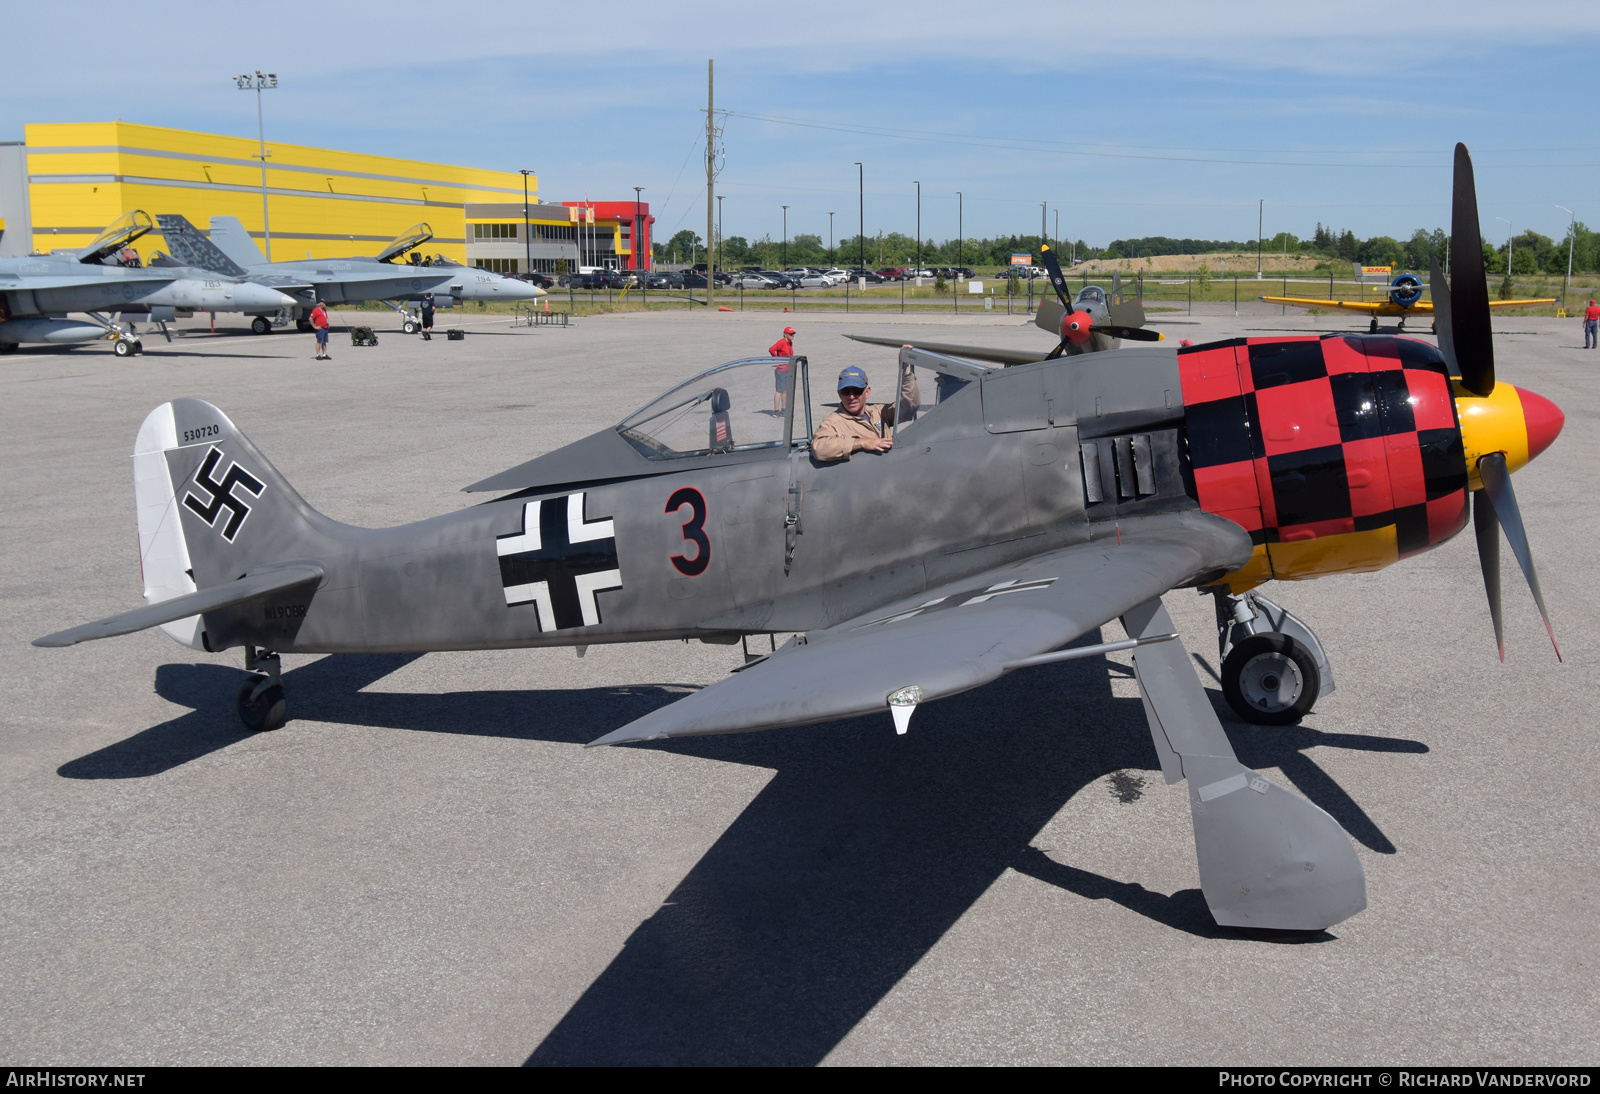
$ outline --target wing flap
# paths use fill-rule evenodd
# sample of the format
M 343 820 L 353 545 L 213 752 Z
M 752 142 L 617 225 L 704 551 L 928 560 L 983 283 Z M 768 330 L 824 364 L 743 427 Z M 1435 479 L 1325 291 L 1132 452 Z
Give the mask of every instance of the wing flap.
M 890 694 L 907 687 L 921 688 L 921 702 L 947 697 L 991 681 L 1019 660 L 1055 649 L 1145 601 L 1205 573 L 1235 568 L 1250 556 L 1249 536 L 1230 521 L 1193 512 L 1123 522 L 1120 545 L 1112 538 L 1072 546 L 956 582 L 809 636 L 808 642 L 783 648 L 761 663 L 647 715 L 591 743 L 600 744 L 745 731 L 811 723 L 884 711 Z
M 197 615 L 230 607 L 301 585 L 320 581 L 324 574 L 323 566 L 312 563 L 303 563 L 246 576 L 230 583 L 179 596 L 101 620 L 65 630 L 34 640 L 33 645 L 43 647 L 63 647 L 86 641 L 126 634 Z

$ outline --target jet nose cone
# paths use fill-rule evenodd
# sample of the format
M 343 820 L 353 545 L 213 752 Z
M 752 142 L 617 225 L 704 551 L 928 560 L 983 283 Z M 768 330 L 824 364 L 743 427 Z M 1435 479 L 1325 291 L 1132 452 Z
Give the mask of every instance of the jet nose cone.
M 513 278 L 504 278 L 500 284 L 496 286 L 497 294 L 515 300 L 531 300 L 545 295 L 544 290 L 535 285 Z
M 1546 398 L 1528 390 L 1518 388 L 1528 440 L 1528 452 L 1530 460 L 1540 454 L 1552 444 L 1564 426 L 1564 415 L 1558 406 Z
M 277 290 L 250 282 L 241 282 L 234 285 L 229 293 L 235 306 L 244 309 L 276 309 L 295 306 L 294 299 Z

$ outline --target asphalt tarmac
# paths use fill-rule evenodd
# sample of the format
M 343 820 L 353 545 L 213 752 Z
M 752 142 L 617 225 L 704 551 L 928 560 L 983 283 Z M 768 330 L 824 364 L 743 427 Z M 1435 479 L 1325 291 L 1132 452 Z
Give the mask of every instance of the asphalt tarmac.
M 1559 664 L 1506 550 L 1507 661 L 1497 661 L 1471 533 L 1381 573 L 1267 587 L 1318 631 L 1338 686 L 1298 728 L 1227 727 L 1241 758 L 1329 810 L 1347 828 L 1368 873 L 1369 909 L 1315 937 L 1261 938 L 1214 927 L 1199 892 L 1185 788 L 1163 784 L 1125 655 L 1035 668 L 919 711 L 909 735 L 896 738 L 887 715 L 822 726 L 666 744 L 585 750 L 583 744 L 733 668 L 739 648 L 676 642 L 570 650 L 284 659 L 290 723 L 275 733 L 247 736 L 233 714 L 241 655 L 197 655 L 154 631 L 60 650 L 30 647 L 31 638 L 141 604 L 129 451 L 143 415 L 169 397 L 198 395 L 219 405 L 316 507 L 343 522 L 390 526 L 472 504 L 462 486 L 607 426 L 703 366 L 763 352 L 789 320 L 824 392 L 845 363 L 888 378 L 894 351 L 846 341 L 845 330 L 1022 347 L 1047 339 L 1020 319 L 707 313 L 584 318 L 571 328 L 510 328 L 505 317 L 441 314 L 466 340 L 421 342 L 377 316 L 380 346 L 354 349 L 336 333 L 331 363 L 314 362 L 310 335 L 191 332 L 120 361 L 103 344 L 1 357 L 0 676 L 8 686 L 0 737 L 0 1056 L 7 1064 L 470 1063 L 1593 1064 L 1600 1034 L 1597 956 L 1600 606 L 1595 579 L 1600 352 L 1582 351 L 1579 320 L 1497 317 L 1499 376 L 1550 397 L 1567 412 L 1565 434 L 1515 482 L 1565 663 Z M 1154 315 L 1152 325 L 1189 339 L 1353 326 L 1346 316 L 1298 317 L 1258 306 L 1251 315 Z M 1166 598 L 1190 651 L 1216 669 L 1210 601 L 1182 591 Z

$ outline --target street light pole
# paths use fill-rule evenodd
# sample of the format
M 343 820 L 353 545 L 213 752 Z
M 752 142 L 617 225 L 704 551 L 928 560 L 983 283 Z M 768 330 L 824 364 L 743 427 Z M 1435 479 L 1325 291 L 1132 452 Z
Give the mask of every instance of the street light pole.
M 829 241 L 829 267 L 836 266 L 836 260 L 834 244 L 834 211 L 829 211 L 830 220 Z
M 1513 269 L 1514 239 L 1514 225 L 1511 219 L 1501 217 L 1496 217 L 1508 224 L 1508 246 L 1507 269 L 1506 275 L 1508 279 L 1512 276 Z
M 239 90 L 255 90 L 257 95 L 259 155 L 261 162 L 264 240 L 265 260 L 271 262 L 271 245 L 266 166 L 267 154 L 264 143 L 264 125 L 261 96 L 262 90 L 278 88 L 276 73 L 263 73 L 256 69 L 254 76 L 244 74 L 234 77 Z
M 920 231 L 920 181 L 913 181 L 916 188 L 916 216 L 917 234 L 916 263 L 917 275 L 920 279 L 922 267 L 922 243 Z
M 1257 279 L 1259 280 L 1263 278 L 1262 255 L 1262 240 L 1264 224 L 1264 199 L 1259 199 L 1258 210 L 1258 266 Z
M 1040 242 L 1041 246 L 1046 245 L 1047 206 L 1047 202 L 1041 202 L 1041 227 Z
M 963 194 L 958 191 L 958 266 L 964 266 Z
M 864 257 L 864 168 L 861 161 L 855 161 L 858 171 L 858 268 L 864 272 L 865 268 Z
M 532 274 L 531 247 L 531 237 L 529 207 L 528 176 L 533 172 L 529 169 L 521 169 L 520 172 L 524 179 L 524 233 L 525 245 L 526 273 Z
M 783 215 L 783 237 L 781 251 L 782 256 L 781 261 L 785 269 L 787 269 L 787 213 L 788 205 L 782 205 Z
M 640 196 L 644 187 L 635 185 L 636 197 L 634 222 L 632 228 L 632 237 L 630 251 L 634 270 L 647 269 L 648 265 L 641 267 L 640 262 L 641 230 L 640 211 L 641 207 Z
M 1570 282 L 1573 260 L 1573 249 L 1575 242 L 1575 214 L 1572 210 L 1556 205 L 1558 209 L 1569 212 L 1569 258 L 1563 291 L 1561 307 L 1565 308 L 1567 295 L 1570 289 Z

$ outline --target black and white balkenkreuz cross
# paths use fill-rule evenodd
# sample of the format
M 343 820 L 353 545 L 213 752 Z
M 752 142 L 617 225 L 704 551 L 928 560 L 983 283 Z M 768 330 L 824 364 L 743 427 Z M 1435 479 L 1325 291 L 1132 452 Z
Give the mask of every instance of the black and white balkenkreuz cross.
M 209 496 L 203 501 L 193 492 L 186 493 L 183 504 L 213 528 L 221 511 L 226 508 L 230 517 L 221 529 L 222 538 L 232 543 L 252 507 L 233 493 L 236 486 L 259 498 L 265 488 L 264 484 L 236 463 L 230 463 L 225 473 L 219 480 L 214 473 L 222 457 L 221 449 L 212 446 L 194 477 L 195 484 Z
M 497 552 L 507 605 L 534 603 L 541 632 L 600 624 L 601 618 L 596 601 L 596 592 L 622 587 L 612 519 L 585 521 L 585 494 L 581 492 L 567 496 L 524 503 L 522 533 L 497 537 Z

